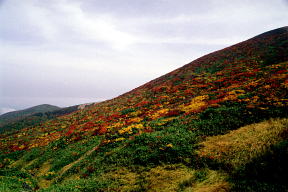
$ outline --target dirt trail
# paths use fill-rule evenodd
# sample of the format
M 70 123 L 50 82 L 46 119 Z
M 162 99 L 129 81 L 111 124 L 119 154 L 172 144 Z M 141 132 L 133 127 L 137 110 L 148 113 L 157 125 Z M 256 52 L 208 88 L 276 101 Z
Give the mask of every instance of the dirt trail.
M 99 144 L 90 150 L 88 151 L 80 157 L 80 158 L 73 162 L 65 166 L 59 171 L 59 176 L 55 179 L 60 178 L 72 167 L 76 164 L 84 159 L 88 156 L 94 151 L 98 150 L 103 144 L 103 141 L 101 141 L 100 144 Z

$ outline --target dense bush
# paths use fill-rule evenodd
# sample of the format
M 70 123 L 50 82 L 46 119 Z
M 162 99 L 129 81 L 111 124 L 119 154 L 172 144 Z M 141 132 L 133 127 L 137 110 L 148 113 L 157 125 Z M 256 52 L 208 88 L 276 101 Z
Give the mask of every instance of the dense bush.
M 244 123 L 243 119 L 241 119 L 245 116 L 244 111 L 244 110 L 239 107 L 235 106 L 228 107 L 225 106 L 218 108 L 209 108 L 199 115 L 200 119 L 193 122 L 193 126 L 198 130 L 200 134 L 207 135 L 214 135 L 223 134 L 230 130 L 232 130 L 241 127 Z
M 184 128 L 174 127 L 169 127 L 164 130 L 151 133 L 144 133 L 138 136 L 135 136 L 135 138 L 126 142 L 123 147 L 111 154 L 106 157 L 108 162 L 112 163 L 144 165 L 156 165 L 162 163 L 167 163 L 184 162 L 188 158 L 193 157 L 196 146 L 197 138 L 196 134 Z
M 69 145 L 65 145 L 65 140 L 63 141 L 59 141 L 57 145 L 57 143 L 55 143 L 56 146 L 61 147 L 60 150 L 54 151 L 53 154 L 53 159 L 51 162 L 51 170 L 53 171 L 57 171 L 64 167 L 65 166 L 75 161 L 86 152 L 99 144 L 100 140 L 98 137 L 93 137 L 88 140 L 82 141 L 77 142 L 72 144 L 70 143 Z
M 24 170 L 13 169 L 9 168 L 11 169 L 4 169 L 0 170 L 0 191 L 24 191 L 28 190 L 30 191 L 36 188 L 37 187 L 37 183 L 30 174 L 24 171 Z
M 31 151 L 24 154 L 25 155 L 21 158 L 25 161 L 32 161 L 34 159 L 38 158 L 41 154 L 42 153 L 43 153 L 40 148 L 35 148 L 31 149 Z
M 193 127 L 197 128 L 199 134 L 209 136 L 213 135 L 224 134 L 231 130 L 234 130 L 243 126 L 253 123 L 261 122 L 261 121 L 275 117 L 287 117 L 288 115 L 287 111 L 285 107 L 271 107 L 265 110 L 257 108 L 248 109 L 245 105 L 241 105 L 236 103 L 232 104 L 233 103 L 227 103 L 222 106 L 218 108 L 213 108 L 211 107 L 207 109 L 199 115 L 199 119 L 192 122 Z
M 135 109 L 133 108 L 129 108 L 125 109 L 121 111 L 121 115 L 125 115 L 135 111 Z

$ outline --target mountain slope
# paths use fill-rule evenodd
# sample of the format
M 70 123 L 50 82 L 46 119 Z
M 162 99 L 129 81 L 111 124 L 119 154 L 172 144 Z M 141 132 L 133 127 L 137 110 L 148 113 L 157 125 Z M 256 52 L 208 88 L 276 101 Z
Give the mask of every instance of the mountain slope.
M 58 109 L 60 109 L 59 107 L 47 104 L 41 104 L 43 105 L 38 105 L 33 107 L 22 110 L 9 112 L 4 114 L 0 115 L 0 127 L 6 124 L 20 120 L 30 115 L 37 113 L 41 113 L 48 112 Z
M 163 76 L 117 98 L 97 104 L 93 107 L 70 116 L 65 117 L 42 128 L 61 124 L 63 128 L 58 131 L 53 135 L 54 139 L 63 136 L 72 134 L 77 135 L 102 134 L 108 130 L 114 131 L 122 127 L 128 126 L 147 119 L 150 121 L 155 120 L 161 117 L 172 117 L 182 113 L 189 114 L 197 113 L 202 111 L 211 105 L 217 107 L 219 103 L 228 102 L 240 103 L 244 106 L 243 110 L 260 110 L 261 113 L 269 113 L 269 110 L 261 110 L 266 108 L 283 107 L 287 101 L 287 63 L 282 61 L 287 61 L 287 28 L 282 28 L 275 31 L 261 35 L 244 42 L 202 57 L 185 66 Z M 271 59 L 265 57 L 270 52 L 276 55 L 273 62 L 267 64 Z M 201 103 L 197 107 L 195 103 Z M 151 129 L 148 125 L 145 129 Z
M 19 116 L 19 111 L 15 114 L 8 114 L 6 115 L 10 117 L 4 117 L 4 119 L 2 123 L 2 125 L 0 125 L 0 133 L 2 132 L 14 130 L 14 131 L 33 126 L 36 126 L 48 120 L 54 119 L 60 116 L 66 115 L 80 109 L 82 109 L 90 105 L 91 104 L 87 104 L 83 105 L 78 105 L 62 108 L 55 107 L 49 108 L 52 110 L 33 110 L 36 111 L 40 111 L 38 112 L 26 113 L 26 114 L 21 116 L 21 117 L 11 119 L 7 119 L 9 118 L 14 115 L 14 116 L 18 114 Z
M 277 139 L 249 162 L 240 164 L 234 167 L 224 161 L 216 161 L 208 155 L 198 154 L 199 143 L 204 142 L 206 138 L 226 134 L 243 126 L 264 121 L 271 118 L 287 118 L 287 94 L 288 82 L 287 78 L 288 52 L 288 28 L 284 27 L 260 35 L 238 44 L 207 55 L 114 99 L 92 105 L 86 108 L 44 123 L 39 126 L 27 128 L 14 133 L 0 135 L 0 150 L 5 154 L 0 157 L 4 162 L 0 165 L 11 172 L 11 168 L 21 168 L 27 175 L 26 179 L 31 188 L 45 188 L 52 185 L 42 191 L 60 191 L 64 189 L 78 191 L 88 190 L 111 191 L 162 191 L 186 191 L 194 190 L 203 191 L 236 190 L 243 184 L 241 191 L 253 191 L 252 184 L 244 180 L 239 170 L 245 170 L 250 162 L 254 162 L 255 167 L 261 169 L 261 162 L 280 153 L 276 146 L 281 145 L 281 151 L 287 147 L 285 143 L 287 127 L 282 127 Z M 282 189 L 287 189 L 287 185 L 277 180 L 264 180 L 259 187 L 260 191 L 270 191 L 277 186 Z M 267 177 L 272 174 L 278 175 L 272 170 L 265 173 Z M 162 183 L 173 181 L 173 185 L 162 186 Z M 280 169 L 286 169 L 285 164 L 279 163 Z M 256 141 L 250 146 L 258 145 Z M 279 175 L 285 177 L 287 172 Z M 2 173 L 6 178 L 8 173 Z M 5 182 L 8 187 L 9 179 Z M 281 155 L 286 158 L 287 154 Z

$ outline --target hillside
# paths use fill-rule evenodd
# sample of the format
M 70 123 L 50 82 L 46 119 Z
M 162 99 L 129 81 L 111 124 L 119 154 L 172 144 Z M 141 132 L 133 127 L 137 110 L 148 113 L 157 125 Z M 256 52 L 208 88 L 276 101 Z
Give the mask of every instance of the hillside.
M 46 122 L 38 126 L 26 128 L 12 133 L 0 135 L 1 166 L 0 188 L 11 191 L 24 188 L 45 191 L 212 191 L 287 191 L 288 187 L 284 181 L 288 176 L 288 167 L 284 162 L 288 159 L 287 148 L 287 131 L 288 49 L 288 27 L 282 27 L 262 34 L 240 43 L 204 56 L 184 66 L 139 87 L 114 99 L 102 102 Z M 249 174 L 249 170 L 253 170 L 253 174 Z
M 44 110 L 45 106 L 42 110 L 37 109 L 33 111 L 38 111 L 40 112 L 35 112 L 27 113 L 24 115 L 16 117 L 18 118 L 12 118 L 14 117 L 18 114 L 19 115 L 19 111 L 15 111 L 18 113 L 16 114 L 7 114 L 7 117 L 4 117 L 5 120 L 2 121 L 2 125 L 0 125 L 0 133 L 1 133 L 14 130 L 14 131 L 33 126 L 36 126 L 48 120 L 51 120 L 56 118 L 60 116 L 66 115 L 82 108 L 83 108 L 82 105 L 74 105 L 76 106 L 72 106 L 63 108 L 56 107 L 56 108 L 52 106 L 51 110 Z M 88 103 L 85 107 L 89 106 Z
M 38 105 L 33 107 L 22 110 L 14 111 L 10 112 L 0 115 L 0 126 L 2 126 L 9 123 L 20 120 L 30 115 L 37 113 L 42 113 L 52 111 L 57 109 L 61 109 L 59 107 L 47 104 L 41 104 L 43 105 Z

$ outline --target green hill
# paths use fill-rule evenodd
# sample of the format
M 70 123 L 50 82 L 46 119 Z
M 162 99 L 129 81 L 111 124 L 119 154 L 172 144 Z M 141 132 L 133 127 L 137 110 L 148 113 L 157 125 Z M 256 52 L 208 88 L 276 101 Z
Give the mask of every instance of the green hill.
M 0 135 L 0 168 L 0 191 L 15 191 L 28 190 L 51 191 L 179 191 L 277 191 L 287 191 L 288 168 L 286 163 L 288 158 L 287 127 L 288 53 L 288 26 L 267 32 L 240 43 L 204 56 L 186 65 L 137 88 L 116 98 L 92 105 L 82 110 L 50 120 L 40 125 Z
M 0 133 L 6 132 L 9 131 L 16 131 L 25 128 L 38 125 L 48 120 L 50 120 L 56 118 L 60 116 L 66 115 L 75 111 L 78 110 L 80 105 L 77 105 L 69 107 L 62 108 L 51 106 L 48 105 L 48 108 L 46 108 L 47 109 L 50 107 L 51 110 L 46 110 L 45 109 L 45 106 L 43 106 L 43 110 L 37 109 L 32 112 L 31 111 L 27 113 L 20 111 L 16 111 L 16 114 L 11 114 L 9 113 L 4 115 L 2 123 L 2 125 L 0 125 Z M 26 115 L 22 115 L 20 114 L 25 114 Z M 37 111 L 39 112 L 34 112 Z
M 36 113 L 40 113 L 52 111 L 57 109 L 61 109 L 59 107 L 47 104 L 41 104 L 43 105 L 38 105 L 33 107 L 22 110 L 9 112 L 4 114 L 0 115 L 0 126 L 2 126 L 6 124 L 20 120 L 28 116 Z

